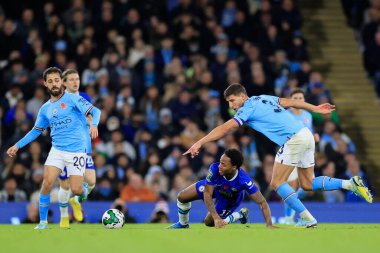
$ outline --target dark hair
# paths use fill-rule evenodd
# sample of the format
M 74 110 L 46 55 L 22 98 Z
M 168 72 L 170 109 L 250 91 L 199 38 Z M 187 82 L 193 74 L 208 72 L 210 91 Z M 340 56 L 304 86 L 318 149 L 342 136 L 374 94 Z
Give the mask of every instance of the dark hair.
M 298 89 L 294 89 L 290 94 L 290 98 L 291 97 L 295 94 L 299 94 L 297 93 L 303 94 L 304 97 L 305 95 L 305 94 L 304 90 L 297 88 Z
M 62 72 L 59 68 L 55 67 L 51 67 L 47 68 L 46 70 L 44 70 L 43 74 L 43 78 L 46 83 L 47 74 L 48 75 L 54 73 L 59 73 L 60 77 L 62 77 Z
M 224 151 L 224 154 L 231 159 L 231 163 L 233 166 L 237 166 L 237 168 L 240 168 L 242 166 L 244 159 L 242 154 L 239 150 L 235 149 L 228 149 Z
M 73 74 L 77 74 L 79 75 L 78 71 L 74 69 L 69 69 L 65 70 L 62 74 L 62 77 L 64 81 L 68 81 L 67 80 L 68 75 Z
M 246 88 L 245 90 L 244 86 L 238 83 L 234 83 L 230 85 L 229 85 L 224 92 L 224 98 L 226 98 L 231 95 L 239 95 L 243 93 L 243 94 L 247 95 Z

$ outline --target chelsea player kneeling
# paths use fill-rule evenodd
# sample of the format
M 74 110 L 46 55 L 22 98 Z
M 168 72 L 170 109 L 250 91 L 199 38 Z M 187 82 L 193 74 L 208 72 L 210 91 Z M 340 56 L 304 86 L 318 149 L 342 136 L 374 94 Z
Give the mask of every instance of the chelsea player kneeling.
M 210 167 L 206 179 L 200 181 L 190 186 L 179 193 L 177 201 L 179 221 L 167 228 L 189 228 L 189 212 L 191 208 L 191 202 L 199 199 L 203 199 L 208 210 L 209 211 L 204 221 L 206 226 L 213 226 L 220 228 L 226 225 L 234 222 L 238 220 L 243 224 L 247 223 L 249 211 L 245 208 L 240 209 L 240 211 L 235 211 L 243 200 L 247 191 L 253 201 L 259 204 L 266 222 L 267 227 L 274 228 L 271 221 L 271 214 L 270 209 L 265 199 L 257 187 L 245 171 L 240 167 L 243 163 L 243 157 L 240 151 L 233 149 L 227 149 L 221 157 L 219 162 L 213 163 Z M 212 199 L 216 199 L 215 205 Z

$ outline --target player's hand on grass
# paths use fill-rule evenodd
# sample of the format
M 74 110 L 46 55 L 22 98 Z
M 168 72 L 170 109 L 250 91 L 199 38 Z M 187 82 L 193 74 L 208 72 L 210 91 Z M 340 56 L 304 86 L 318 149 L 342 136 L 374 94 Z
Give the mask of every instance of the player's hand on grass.
M 219 218 L 214 220 L 215 228 L 222 228 L 226 225 L 227 225 L 225 221 L 223 219 Z
M 328 114 L 335 110 L 335 105 L 334 105 L 327 103 L 323 103 L 325 104 L 318 105 L 314 110 L 314 112 L 322 114 Z
M 7 150 L 7 154 L 11 157 L 14 157 L 16 154 L 19 148 L 15 145 L 11 147 Z
M 190 149 L 189 149 L 184 153 L 182 154 L 184 155 L 191 154 L 192 159 L 193 158 L 199 154 L 199 149 L 201 148 L 201 144 L 197 142 L 195 144 L 194 143 Z
M 90 126 L 89 133 L 90 133 L 90 137 L 93 139 L 97 138 L 98 136 L 98 130 L 96 126 Z
M 269 229 L 278 229 L 279 227 L 278 226 L 270 225 L 265 226 Z

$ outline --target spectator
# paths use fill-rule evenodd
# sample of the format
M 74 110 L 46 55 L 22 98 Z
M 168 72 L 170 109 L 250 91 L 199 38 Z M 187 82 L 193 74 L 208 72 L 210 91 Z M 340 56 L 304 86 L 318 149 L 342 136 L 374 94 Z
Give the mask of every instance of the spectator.
M 17 181 L 14 177 L 10 176 L 5 179 L 4 186 L 2 190 L 0 190 L 0 202 L 19 202 L 26 201 L 27 199 L 26 193 L 18 188 Z
M 129 179 L 129 181 L 127 185 L 122 188 L 120 193 L 120 197 L 123 201 L 132 202 L 153 202 L 157 200 L 157 198 L 156 194 L 152 191 L 145 185 L 141 176 L 137 174 L 132 174 Z

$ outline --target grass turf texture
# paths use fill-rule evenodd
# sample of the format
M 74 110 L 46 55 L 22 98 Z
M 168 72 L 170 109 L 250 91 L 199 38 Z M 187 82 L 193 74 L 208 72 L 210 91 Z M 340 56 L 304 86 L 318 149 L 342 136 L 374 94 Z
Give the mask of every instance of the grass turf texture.
M 21 225 L 17 226 L 7 225 L 0 225 L 0 231 L 1 253 L 15 252 L 42 253 L 47 252 L 62 253 L 76 252 L 105 253 L 109 252 L 154 253 L 174 252 L 178 253 L 197 252 L 219 253 L 230 252 L 257 252 L 264 253 L 277 252 L 329 253 L 338 252 L 363 252 L 368 253 L 377 251 L 380 240 L 380 224 L 319 224 L 317 229 L 303 229 L 290 226 L 283 226 L 275 230 L 266 229 L 264 224 L 249 224 L 245 225 L 235 224 L 227 226 L 223 229 L 208 228 L 201 224 L 191 224 L 189 229 L 164 229 L 167 224 L 126 224 L 123 229 L 113 230 L 107 230 L 100 224 L 95 225 L 81 224 L 71 224 L 71 228 L 66 230 L 60 229 L 58 225 L 52 223 L 47 230 L 38 231 L 33 229 L 35 225 Z

